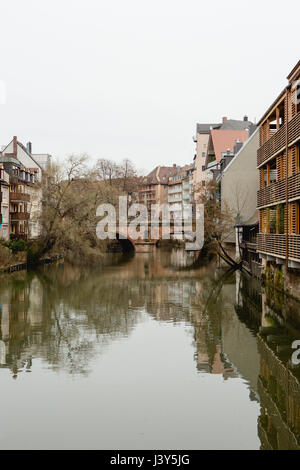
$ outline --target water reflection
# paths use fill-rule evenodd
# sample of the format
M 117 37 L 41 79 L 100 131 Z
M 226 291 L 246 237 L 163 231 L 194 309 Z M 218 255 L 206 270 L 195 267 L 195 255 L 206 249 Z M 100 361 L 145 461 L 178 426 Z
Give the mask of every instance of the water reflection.
M 179 250 L 168 251 L 155 250 L 155 252 L 122 259 L 122 263 L 100 268 L 81 268 L 63 263 L 42 267 L 34 272 L 19 272 L 9 277 L 2 277 L 0 287 L 0 368 L 8 369 L 15 380 L 21 373 L 34 372 L 37 359 L 42 361 L 46 368 L 70 374 L 74 377 L 88 377 L 94 370 L 100 358 L 109 355 L 110 345 L 121 340 L 127 341 L 140 324 L 147 323 L 147 316 L 158 324 L 184 328 L 192 343 L 194 354 L 194 369 L 200 382 L 209 376 L 223 380 L 214 386 L 220 390 L 220 401 L 225 400 L 221 395 L 226 392 L 224 384 L 229 380 L 234 380 L 238 386 L 248 390 L 248 403 L 260 403 L 260 414 L 255 415 L 255 408 L 246 408 L 257 421 L 257 432 L 247 444 L 253 448 L 257 447 L 256 440 L 258 434 L 262 448 L 299 448 L 300 420 L 300 398 L 299 371 L 290 364 L 291 353 L 289 346 L 299 330 L 294 326 L 290 328 L 287 310 L 283 317 L 274 307 L 273 297 L 262 292 L 259 282 L 241 277 L 239 273 L 230 276 L 218 271 L 215 265 L 197 268 L 192 257 Z M 150 369 L 159 367 L 154 353 Z M 268 328 L 275 328 L 276 335 L 268 335 Z M 178 378 L 180 382 L 183 371 L 178 364 Z M 217 442 L 211 442 L 211 447 L 219 447 Z M 206 404 L 214 410 L 214 402 Z M 166 352 L 168 349 L 168 335 L 166 335 Z M 174 269 L 190 266 L 191 269 Z M 228 433 L 232 432 L 228 421 Z M 222 420 L 222 415 L 214 418 Z M 179 353 L 182 344 L 178 344 Z

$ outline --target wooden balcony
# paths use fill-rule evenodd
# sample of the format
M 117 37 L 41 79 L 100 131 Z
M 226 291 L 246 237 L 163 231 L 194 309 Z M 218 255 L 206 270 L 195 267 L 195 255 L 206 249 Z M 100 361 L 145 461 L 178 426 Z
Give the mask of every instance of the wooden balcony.
M 271 157 L 275 154 L 284 149 L 285 145 L 285 126 L 282 126 L 276 133 L 271 136 L 268 141 L 258 149 L 257 156 L 257 166 L 261 165 Z
M 280 257 L 286 257 L 286 234 L 265 234 L 259 233 L 257 239 L 257 251 L 268 254 Z M 300 260 L 300 235 L 290 234 L 288 237 L 288 258 L 294 260 Z
M 29 194 L 13 192 L 10 192 L 10 200 L 16 202 L 30 202 L 30 196 Z
M 285 126 L 283 126 L 274 134 L 258 149 L 257 156 L 257 166 L 259 167 L 268 160 L 274 155 L 285 149 L 286 143 L 286 131 Z M 291 121 L 288 122 L 288 144 L 291 144 L 300 138 L 300 112 L 298 112 Z
M 257 194 L 257 207 L 260 208 L 265 206 L 287 201 L 286 200 L 286 191 L 285 180 L 283 179 L 271 184 L 268 186 L 259 190 Z M 288 195 L 289 201 L 296 198 L 300 198 L 300 172 L 288 177 Z
M 280 180 L 274 183 L 273 183 L 266 187 L 259 190 L 257 194 L 257 204 L 258 208 L 261 207 L 282 201 L 285 201 L 286 196 L 285 193 L 285 180 Z
M 299 172 L 294 175 L 293 175 L 288 178 L 288 194 L 289 200 L 294 199 L 299 197 L 300 199 L 300 172 Z
M 300 138 L 300 112 L 298 112 L 294 118 L 288 123 L 288 140 L 289 144 L 291 144 Z
M 27 212 L 10 212 L 11 221 L 13 221 L 28 220 L 30 218 L 30 214 Z
M 300 235 L 289 235 L 289 258 L 295 259 L 296 260 L 300 260 Z

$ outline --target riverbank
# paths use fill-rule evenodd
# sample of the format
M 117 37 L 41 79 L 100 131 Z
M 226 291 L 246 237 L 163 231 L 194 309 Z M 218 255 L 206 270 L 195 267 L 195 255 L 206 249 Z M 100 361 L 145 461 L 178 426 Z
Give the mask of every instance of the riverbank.
M 19 262 L 10 264 L 6 266 L 0 266 L 0 274 L 7 274 L 12 273 L 17 271 L 26 270 L 33 265 L 28 264 L 27 260 L 24 260 Z M 56 255 L 58 256 L 47 257 L 39 260 L 34 266 L 39 266 L 39 265 L 52 263 L 59 260 L 64 258 L 64 256 L 62 255 Z

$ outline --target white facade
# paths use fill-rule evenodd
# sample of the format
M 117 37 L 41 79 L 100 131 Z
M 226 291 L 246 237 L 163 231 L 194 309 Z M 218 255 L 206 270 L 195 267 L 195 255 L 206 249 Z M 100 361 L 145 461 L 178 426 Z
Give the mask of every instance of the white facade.
M 33 155 L 30 154 L 24 145 L 23 145 L 14 138 L 7 146 L 3 148 L 2 153 L 3 155 L 8 154 L 13 154 L 21 164 L 24 167 L 34 172 L 35 178 L 35 185 L 28 185 L 28 193 L 30 193 L 30 202 L 29 207 L 30 217 L 28 225 L 29 231 L 29 238 L 36 238 L 40 236 L 41 230 L 40 218 L 42 210 L 42 191 L 41 187 L 42 181 L 42 167 L 36 160 Z M 49 160 L 44 158 L 44 162 Z
M 257 167 L 257 151 L 259 147 L 259 129 L 257 129 L 245 143 L 222 173 L 221 180 L 221 207 L 224 212 L 229 210 L 233 218 L 240 223 L 244 223 L 250 219 L 256 211 L 257 203 L 257 192 L 259 189 L 259 173 Z M 236 237 L 234 224 L 232 224 L 232 229 L 227 238 L 228 243 L 235 243 Z
M 9 176 L 3 168 L 2 164 L 0 164 L 0 185 L 2 197 L 2 202 L 0 202 L 1 206 L 1 211 L 2 219 L 0 222 L 0 238 L 7 240 L 9 240 L 10 233 L 9 220 Z
M 41 168 L 45 171 L 49 170 L 49 169 L 51 165 L 51 160 L 52 156 L 49 154 L 32 154 L 32 156 L 36 162 L 40 165 Z
M 174 239 L 178 235 L 180 239 L 182 236 L 182 226 L 183 220 L 187 220 L 192 216 L 193 188 L 193 166 L 188 167 L 188 166 L 179 170 L 178 174 L 169 178 L 168 195 L 169 210 L 171 214 L 171 219 L 174 218 Z M 176 219 L 179 222 L 176 228 Z

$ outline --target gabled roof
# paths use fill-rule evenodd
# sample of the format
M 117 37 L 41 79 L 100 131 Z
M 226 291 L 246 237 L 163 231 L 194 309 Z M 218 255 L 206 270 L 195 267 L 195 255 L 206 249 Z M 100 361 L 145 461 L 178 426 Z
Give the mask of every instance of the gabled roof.
M 240 140 L 242 142 L 248 140 L 249 135 L 248 131 L 244 130 L 222 129 L 212 129 L 211 132 L 210 141 L 209 145 L 212 144 L 214 150 L 215 158 L 219 163 L 222 157 L 222 152 L 226 152 L 228 148 L 232 152 L 234 151 L 234 147 L 236 143 L 236 140 Z
M 227 130 L 243 130 L 248 129 L 254 124 L 250 121 L 228 119 L 221 125 L 220 129 Z
M 209 134 L 211 128 L 218 128 L 223 124 L 219 123 L 208 123 L 200 124 L 202 123 L 197 123 L 197 125 L 196 129 L 197 133 L 202 134 Z
M 243 145 L 235 155 L 234 157 L 229 163 L 223 171 L 223 174 L 227 172 L 228 170 L 240 156 L 241 153 L 244 152 L 246 146 L 255 136 L 259 131 L 259 130 L 258 126 L 253 133 L 248 139 L 249 140 L 245 141 Z
M 153 170 L 144 178 L 143 183 L 144 184 L 168 184 L 168 181 L 169 177 L 175 175 L 180 169 L 180 168 L 176 166 L 177 167 L 171 166 L 173 167 L 162 166 L 158 166 Z
M 29 153 L 27 149 L 21 142 L 17 141 L 17 145 L 19 145 L 22 149 L 34 162 L 42 171 L 42 168 L 38 162 L 33 158 L 32 154 Z M 5 153 L 5 151 L 10 144 L 13 143 L 13 138 L 6 146 L 2 151 L 1 153 L 4 155 Z

